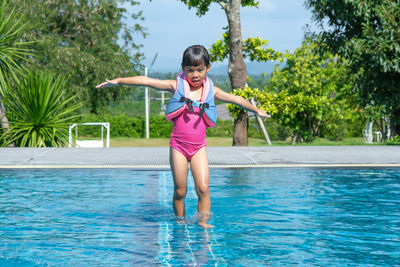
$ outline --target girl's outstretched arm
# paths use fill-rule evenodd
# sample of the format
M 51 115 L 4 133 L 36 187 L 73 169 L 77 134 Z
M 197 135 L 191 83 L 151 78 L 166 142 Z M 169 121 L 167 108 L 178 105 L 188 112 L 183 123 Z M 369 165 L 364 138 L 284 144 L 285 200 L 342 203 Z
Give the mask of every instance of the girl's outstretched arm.
M 251 111 L 257 114 L 258 116 L 266 118 L 272 117 L 270 115 L 266 113 L 267 112 L 254 106 L 242 97 L 225 92 L 221 89 L 217 87 L 214 87 L 214 95 L 215 99 L 226 102 L 230 103 L 235 104 L 249 111 Z
M 118 78 L 111 80 L 107 80 L 106 78 L 106 81 L 102 83 L 97 85 L 96 88 L 101 88 L 119 85 L 127 85 L 148 86 L 157 89 L 161 90 L 165 90 L 174 91 L 176 86 L 176 81 L 174 80 L 163 80 L 155 79 L 144 76 L 136 76 L 134 77 Z

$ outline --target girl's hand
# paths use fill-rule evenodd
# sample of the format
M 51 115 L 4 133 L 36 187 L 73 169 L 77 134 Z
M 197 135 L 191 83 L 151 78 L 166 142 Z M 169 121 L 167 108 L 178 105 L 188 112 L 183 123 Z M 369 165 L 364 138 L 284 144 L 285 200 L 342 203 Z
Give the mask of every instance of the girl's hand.
M 258 116 L 263 117 L 264 117 L 264 121 L 268 120 L 266 119 L 269 118 L 272 116 L 268 114 L 267 115 L 266 111 L 262 110 L 263 109 L 258 109 L 257 114 Z
M 110 87 L 118 85 L 118 79 L 108 80 L 106 78 L 106 82 L 104 82 L 96 86 L 96 88 L 101 88 Z

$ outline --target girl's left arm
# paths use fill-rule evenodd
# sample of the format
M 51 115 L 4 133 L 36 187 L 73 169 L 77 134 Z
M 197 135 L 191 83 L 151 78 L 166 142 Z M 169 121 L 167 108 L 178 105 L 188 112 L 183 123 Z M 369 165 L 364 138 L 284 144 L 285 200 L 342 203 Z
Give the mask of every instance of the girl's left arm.
M 224 92 L 223 90 L 215 86 L 214 87 L 214 98 L 221 101 L 230 103 L 235 104 L 247 110 L 256 113 L 258 116 L 266 118 L 272 117 L 270 115 L 266 113 L 267 112 L 254 106 L 246 100 L 243 97 Z

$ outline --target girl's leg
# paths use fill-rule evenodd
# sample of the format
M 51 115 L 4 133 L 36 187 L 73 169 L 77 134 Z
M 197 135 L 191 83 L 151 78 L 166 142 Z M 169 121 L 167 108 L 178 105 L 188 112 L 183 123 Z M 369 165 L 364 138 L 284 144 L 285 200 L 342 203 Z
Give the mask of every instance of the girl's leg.
M 170 151 L 170 164 L 174 182 L 173 208 L 176 216 L 181 217 L 185 217 L 185 199 L 187 191 L 187 183 L 188 165 L 188 161 L 185 156 L 173 148 L 171 146 Z
M 207 154 L 206 147 L 202 147 L 191 159 L 190 164 L 191 171 L 194 179 L 196 191 L 198 198 L 198 211 L 200 219 L 199 224 L 202 226 L 208 228 L 213 226 L 207 224 L 210 214 L 211 203 L 209 189 L 209 167 Z

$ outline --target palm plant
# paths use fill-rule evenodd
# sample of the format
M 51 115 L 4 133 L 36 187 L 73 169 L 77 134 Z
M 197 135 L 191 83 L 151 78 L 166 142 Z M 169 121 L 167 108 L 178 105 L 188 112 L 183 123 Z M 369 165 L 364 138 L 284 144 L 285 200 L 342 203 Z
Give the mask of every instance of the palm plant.
M 7 0 L 2 0 L 0 8 L 0 120 L 1 128 L 9 128 L 5 110 L 2 101 L 2 97 L 7 88 L 11 78 L 13 80 L 18 80 L 18 75 L 24 73 L 25 69 L 21 64 L 25 56 L 31 55 L 30 50 L 26 47 L 33 42 L 20 41 L 19 38 L 21 34 L 28 24 L 23 24 L 22 19 L 19 13 L 15 8 L 11 9 L 7 7 Z
M 78 116 L 73 113 L 83 105 L 80 103 L 74 103 L 75 95 L 66 92 L 65 88 L 66 80 L 60 76 L 56 76 L 50 73 L 42 72 L 31 73 L 25 78 L 17 82 L 14 90 L 8 90 L 4 92 L 4 102 L 8 111 L 11 128 L 2 135 L 7 144 L 13 143 L 17 146 L 26 147 L 65 146 L 68 139 L 68 121 Z

